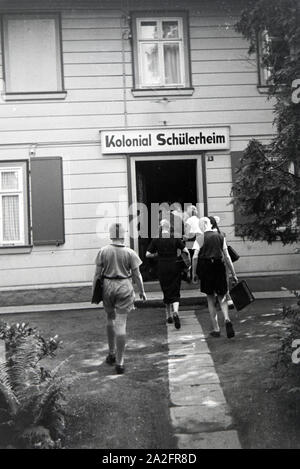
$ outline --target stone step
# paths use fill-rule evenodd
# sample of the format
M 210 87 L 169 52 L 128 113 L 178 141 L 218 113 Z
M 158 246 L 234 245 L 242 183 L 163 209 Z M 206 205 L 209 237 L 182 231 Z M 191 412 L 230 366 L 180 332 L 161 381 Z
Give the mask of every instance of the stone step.
M 144 282 L 144 287 L 146 292 L 157 292 L 162 290 L 158 281 L 146 281 L 148 282 Z M 181 284 L 181 291 L 184 291 L 195 290 L 199 291 L 199 284 L 187 283 L 186 281 L 182 281 Z

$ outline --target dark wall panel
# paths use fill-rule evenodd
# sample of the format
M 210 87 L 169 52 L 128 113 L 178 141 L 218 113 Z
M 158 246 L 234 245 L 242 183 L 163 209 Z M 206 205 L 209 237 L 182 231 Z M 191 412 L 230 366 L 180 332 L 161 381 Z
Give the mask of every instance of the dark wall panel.
M 57 245 L 65 243 L 64 222 L 63 180 L 62 165 L 62 157 L 44 157 L 40 158 L 36 157 L 31 159 L 31 183 L 32 205 L 33 244 L 38 245 L 49 245 L 53 244 Z

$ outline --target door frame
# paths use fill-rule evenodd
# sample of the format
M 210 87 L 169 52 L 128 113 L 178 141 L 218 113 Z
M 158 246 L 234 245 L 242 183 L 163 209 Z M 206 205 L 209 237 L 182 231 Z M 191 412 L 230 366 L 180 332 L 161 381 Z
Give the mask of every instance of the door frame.
M 129 204 L 137 204 L 136 168 L 136 162 L 143 161 L 163 161 L 186 160 L 196 160 L 196 182 L 197 204 L 201 206 L 202 213 L 207 216 L 207 202 L 206 179 L 205 152 L 199 152 L 196 154 L 178 154 L 168 155 L 164 154 L 154 155 L 128 155 L 127 165 L 129 182 L 128 186 L 129 192 Z M 136 225 L 131 222 L 131 217 L 129 214 L 130 246 L 138 253 L 138 234 Z

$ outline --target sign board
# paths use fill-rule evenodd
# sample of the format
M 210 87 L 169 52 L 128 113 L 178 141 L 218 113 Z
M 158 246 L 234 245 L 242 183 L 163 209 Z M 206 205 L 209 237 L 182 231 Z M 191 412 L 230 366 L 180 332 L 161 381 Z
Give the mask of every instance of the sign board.
M 229 126 L 219 127 L 179 128 L 167 129 L 163 128 L 159 129 L 119 130 L 109 131 L 101 131 L 101 145 L 103 154 L 136 153 L 183 151 L 220 150 L 226 150 L 230 148 L 229 133 Z

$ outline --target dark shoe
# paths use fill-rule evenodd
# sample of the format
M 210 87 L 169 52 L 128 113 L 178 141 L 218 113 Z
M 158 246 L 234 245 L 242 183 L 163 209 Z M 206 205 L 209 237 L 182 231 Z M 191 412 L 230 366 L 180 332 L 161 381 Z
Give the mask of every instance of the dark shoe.
M 167 323 L 172 324 L 173 323 L 173 319 L 171 316 L 167 318 Z
M 229 338 L 231 338 L 235 336 L 235 334 L 231 321 L 227 321 L 226 320 L 225 325 L 227 336 Z
M 106 363 L 110 365 L 116 364 L 115 363 L 116 359 L 114 354 L 108 354 L 108 356 L 106 358 Z
M 115 367 L 117 375 L 118 374 L 124 374 L 125 370 L 125 367 L 122 365 L 116 365 Z
M 221 335 L 220 331 L 211 331 L 209 334 L 213 337 L 220 337 Z
M 177 314 L 174 314 L 173 316 L 174 324 L 176 329 L 180 329 L 181 325 L 179 317 Z

